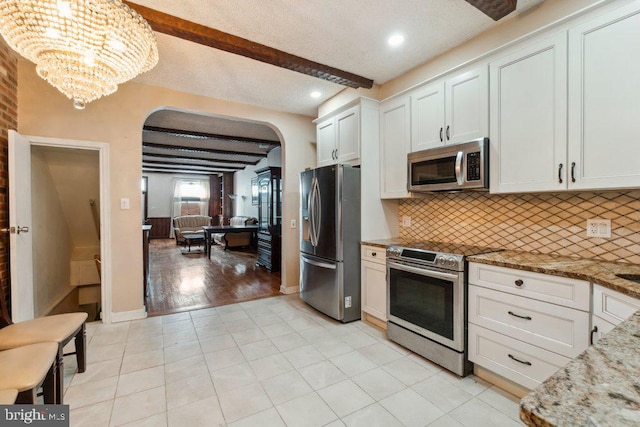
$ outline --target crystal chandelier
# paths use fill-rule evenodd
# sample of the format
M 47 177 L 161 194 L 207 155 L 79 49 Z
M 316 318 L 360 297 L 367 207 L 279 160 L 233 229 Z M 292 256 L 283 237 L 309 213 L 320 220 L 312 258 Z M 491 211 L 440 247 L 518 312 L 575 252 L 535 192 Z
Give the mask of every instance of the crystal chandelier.
M 158 54 L 155 36 L 150 26 L 141 16 L 119 0 L 0 0 L 0 32 L 10 47 L 26 58 L 35 63 L 37 74 L 73 101 L 74 108 L 83 109 L 87 103 L 115 92 L 118 84 L 123 83 L 152 68 L 158 63 Z

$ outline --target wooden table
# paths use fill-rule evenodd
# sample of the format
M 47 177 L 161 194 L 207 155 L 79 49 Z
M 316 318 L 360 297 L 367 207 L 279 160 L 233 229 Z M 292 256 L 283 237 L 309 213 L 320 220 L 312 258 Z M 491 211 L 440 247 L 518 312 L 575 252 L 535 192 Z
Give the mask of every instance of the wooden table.
M 258 225 L 248 225 L 232 226 L 228 225 L 226 226 L 204 226 L 203 228 L 205 236 L 205 249 L 209 259 L 211 255 L 212 233 L 231 233 L 252 232 L 254 240 L 255 242 L 257 238 Z
M 185 240 L 187 244 L 188 248 L 188 252 L 183 252 L 183 254 L 191 253 L 191 246 L 192 242 L 198 242 L 196 241 L 202 242 L 202 240 L 206 238 L 203 234 L 199 233 L 183 233 L 183 237 Z

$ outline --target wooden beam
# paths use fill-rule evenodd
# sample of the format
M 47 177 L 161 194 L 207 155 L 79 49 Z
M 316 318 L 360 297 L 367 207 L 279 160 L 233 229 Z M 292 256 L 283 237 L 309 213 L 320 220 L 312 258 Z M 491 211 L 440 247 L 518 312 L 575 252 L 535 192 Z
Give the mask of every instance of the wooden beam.
M 215 172 L 211 173 L 207 173 L 194 171 L 175 169 L 177 170 L 156 170 L 152 168 L 143 168 L 142 172 L 145 173 L 169 174 L 180 175 L 186 175 L 190 174 L 199 175 L 218 175 L 223 172 L 217 173 Z
M 207 133 L 175 129 L 143 125 L 143 131 L 149 132 L 160 133 L 183 138 L 212 139 L 228 142 L 235 142 L 259 144 L 264 144 L 276 147 L 280 146 L 280 141 L 275 141 L 256 138 L 241 137 Z
M 226 168 L 203 168 L 195 167 L 197 168 L 189 167 L 182 167 L 179 165 L 174 166 L 166 165 L 149 165 L 143 162 L 142 167 L 147 169 L 170 170 L 181 170 L 194 172 L 209 173 L 221 173 L 226 172 L 233 173 L 237 170 Z
M 143 165 L 162 165 L 180 167 L 191 167 L 214 168 L 223 168 L 229 170 L 241 170 L 245 168 L 245 166 L 236 166 L 224 165 L 208 164 L 181 162 L 159 161 L 149 160 L 143 158 Z
M 239 160 L 217 159 L 209 157 L 190 156 L 182 155 L 178 156 L 173 154 L 163 154 L 151 152 L 145 152 L 143 149 L 143 161 L 146 157 L 151 158 L 165 158 L 174 159 L 179 161 L 184 160 L 201 160 L 214 162 L 219 163 L 241 164 L 246 165 L 256 165 L 260 160 L 257 161 Z
M 258 157 L 262 158 L 267 157 L 267 153 L 239 152 L 240 151 L 222 150 L 209 148 L 197 147 L 193 147 L 180 145 L 180 146 L 168 144 L 151 143 L 143 141 L 142 143 L 143 147 L 168 149 L 176 151 L 183 155 L 190 152 L 193 153 L 215 153 L 219 154 L 232 155 L 254 157 Z
M 517 5 L 517 0 L 465 0 L 470 4 L 494 20 L 497 21 L 514 11 Z
M 373 85 L 373 80 L 355 74 L 322 64 L 227 33 L 190 21 L 124 0 L 123 2 L 141 15 L 150 25 L 154 31 L 183 39 L 273 65 L 350 87 L 357 88 L 362 87 L 370 89 Z

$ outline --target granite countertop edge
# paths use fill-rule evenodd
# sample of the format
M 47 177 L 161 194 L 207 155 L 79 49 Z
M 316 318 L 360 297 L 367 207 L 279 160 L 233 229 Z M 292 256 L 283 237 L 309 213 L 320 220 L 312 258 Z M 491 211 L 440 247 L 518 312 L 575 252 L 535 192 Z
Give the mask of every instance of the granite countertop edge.
M 589 347 L 581 354 L 522 399 L 520 407 L 521 418 L 527 425 L 543 427 L 561 425 L 606 425 L 614 419 L 622 425 L 637 425 L 640 421 L 640 383 L 636 378 L 640 367 L 640 360 L 637 356 L 637 347 L 640 336 L 640 310 L 620 324 L 594 345 Z M 588 281 L 635 298 L 640 299 L 640 284 L 617 277 L 616 274 L 640 274 L 640 265 L 506 250 L 470 256 L 466 259 L 471 262 L 516 269 Z M 360 244 L 383 248 L 392 245 L 411 247 L 420 241 L 397 238 L 365 241 Z
M 473 262 L 534 272 L 588 281 L 630 296 L 634 298 L 640 299 L 640 284 L 635 282 L 617 277 L 616 274 L 635 274 L 640 275 L 640 265 L 618 262 L 613 262 L 554 255 L 540 254 L 510 250 L 500 250 L 496 248 L 497 252 L 475 255 L 467 257 L 468 262 Z M 364 245 L 383 248 L 394 245 L 411 248 L 422 243 L 416 240 L 399 238 L 360 241 Z

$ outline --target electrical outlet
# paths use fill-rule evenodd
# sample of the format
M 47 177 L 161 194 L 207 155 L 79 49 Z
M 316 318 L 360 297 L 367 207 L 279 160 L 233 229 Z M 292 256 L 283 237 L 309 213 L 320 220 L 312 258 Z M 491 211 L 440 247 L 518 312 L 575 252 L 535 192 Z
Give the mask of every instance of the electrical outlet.
M 588 219 L 586 227 L 587 233 L 586 232 L 587 237 L 611 238 L 611 220 L 605 219 Z
M 345 308 L 350 308 L 352 305 L 352 298 L 351 296 L 347 296 L 346 298 L 345 296 Z
M 130 199 L 128 198 L 121 198 L 120 201 L 120 209 L 130 209 Z
M 402 217 L 402 226 L 405 227 L 411 227 L 411 223 L 412 221 L 411 216 L 406 216 L 406 215 Z
M 290 223 L 290 227 L 291 229 L 295 229 L 297 225 L 296 223 L 296 219 L 291 219 Z

